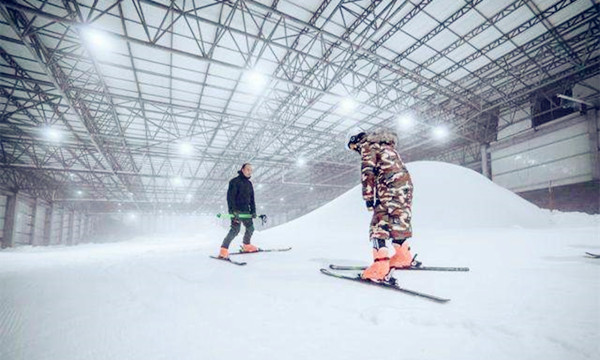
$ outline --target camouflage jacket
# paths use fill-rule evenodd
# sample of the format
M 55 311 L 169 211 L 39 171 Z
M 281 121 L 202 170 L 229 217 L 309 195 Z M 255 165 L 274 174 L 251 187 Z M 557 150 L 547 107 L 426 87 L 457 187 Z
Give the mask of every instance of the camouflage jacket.
M 374 133 L 369 134 L 359 147 L 362 160 L 361 173 L 363 199 L 368 202 L 378 200 L 384 205 L 388 202 L 398 197 L 401 192 L 408 188 L 412 189 L 412 182 L 409 173 L 395 148 L 397 137 L 391 130 L 381 130 Z

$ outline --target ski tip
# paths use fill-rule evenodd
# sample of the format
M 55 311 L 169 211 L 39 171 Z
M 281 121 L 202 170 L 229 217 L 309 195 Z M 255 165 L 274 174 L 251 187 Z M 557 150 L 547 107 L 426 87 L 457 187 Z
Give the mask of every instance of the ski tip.
M 292 249 L 292 247 L 287 247 L 285 248 L 277 248 L 273 249 L 265 248 L 266 249 L 259 248 L 259 253 L 260 251 L 267 252 L 283 252 L 288 251 Z
M 338 274 L 335 272 L 333 272 L 326 268 L 320 268 L 320 272 L 324 274 L 329 275 L 336 277 L 340 277 L 340 274 Z M 349 276 L 344 276 L 347 277 Z

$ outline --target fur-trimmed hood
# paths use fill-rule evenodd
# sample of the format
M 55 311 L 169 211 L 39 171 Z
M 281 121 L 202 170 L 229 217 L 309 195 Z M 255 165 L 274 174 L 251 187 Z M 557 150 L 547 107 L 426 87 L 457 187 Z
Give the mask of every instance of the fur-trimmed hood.
M 376 143 L 384 143 L 397 144 L 397 137 L 396 132 L 388 128 L 381 128 L 367 135 L 366 140 L 367 142 Z

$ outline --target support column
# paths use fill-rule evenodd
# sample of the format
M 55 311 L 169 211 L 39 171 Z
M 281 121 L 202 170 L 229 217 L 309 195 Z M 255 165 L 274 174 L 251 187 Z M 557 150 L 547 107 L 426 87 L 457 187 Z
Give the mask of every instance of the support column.
M 93 222 L 93 218 L 90 214 L 86 214 L 85 231 L 85 237 L 88 239 L 92 238 L 90 237 L 92 236 L 94 223 Z
M 29 242 L 30 245 L 36 245 L 36 225 L 37 217 L 38 203 L 38 199 L 37 197 L 33 199 L 33 204 L 31 209 L 32 213 L 31 220 L 31 230 Z
M 14 245 L 15 226 L 17 201 L 17 193 L 11 195 L 7 195 L 6 211 L 5 213 L 4 228 L 2 242 L 2 248 L 13 247 Z
M 58 232 L 58 244 L 62 245 L 63 244 L 64 234 L 64 214 L 65 210 L 64 207 L 62 207 L 60 213 L 60 218 Z
M 89 215 L 86 213 L 84 213 L 82 217 L 83 221 L 82 222 L 81 236 L 85 238 L 88 238 L 89 221 L 90 219 Z
M 44 227 L 42 244 L 46 246 L 50 245 L 51 241 L 52 227 L 52 221 L 53 215 L 54 203 L 50 203 L 48 207 L 45 212 Z
M 83 224 L 84 216 L 86 216 L 82 213 L 78 213 L 78 219 L 77 224 L 78 222 L 77 233 L 77 243 L 80 243 L 83 238 Z
M 69 212 L 68 217 L 69 215 L 68 226 L 67 245 L 73 245 L 73 239 L 74 227 L 73 229 L 74 223 L 74 212 L 73 210 L 69 210 Z
M 586 115 L 588 122 L 588 132 L 589 134 L 590 148 L 591 168 L 592 178 L 596 185 L 596 187 L 600 187 L 600 119 L 598 110 L 597 109 L 593 111 L 588 111 Z M 595 205 L 597 210 L 600 210 L 600 197 L 596 196 L 597 200 Z
M 600 180 L 600 143 L 599 145 L 600 127 L 598 113 L 598 109 L 593 111 L 588 111 L 586 115 L 588 122 L 588 129 L 590 148 L 591 158 L 591 162 L 592 178 L 595 180 Z
M 480 150 L 481 148 L 481 161 L 482 173 L 486 178 L 490 179 L 492 178 L 491 173 L 491 163 L 489 157 L 489 144 L 482 144 Z

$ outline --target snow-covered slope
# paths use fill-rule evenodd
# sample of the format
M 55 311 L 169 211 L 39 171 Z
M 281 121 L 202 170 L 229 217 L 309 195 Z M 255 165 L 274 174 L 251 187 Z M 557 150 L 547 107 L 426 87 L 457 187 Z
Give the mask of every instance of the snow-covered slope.
M 254 242 L 263 247 L 294 246 L 291 252 L 242 255 L 249 265 L 240 267 L 207 258 L 216 253 L 226 231 L 214 228 L 187 238 L 140 239 L 125 243 L 44 248 L 19 248 L 0 252 L 0 360 L 79 359 L 474 359 L 596 359 L 600 353 L 600 261 L 583 257 L 584 251 L 600 252 L 600 226 L 596 217 L 577 214 L 579 227 L 568 224 L 570 215 L 558 216 L 541 210 L 469 170 L 447 164 L 420 162 L 409 164 L 415 185 L 413 249 L 427 265 L 470 266 L 469 273 L 395 273 L 402 285 L 453 299 L 442 305 L 385 290 L 326 277 L 317 271 L 328 263 L 365 264 L 370 261 L 370 245 L 367 240 L 369 215 L 356 188 L 317 210 L 290 223 L 256 233 Z
M 439 162 L 421 161 L 407 164 L 414 183 L 413 218 L 413 228 L 416 239 L 421 233 L 433 230 L 438 230 L 450 233 L 463 229 L 488 228 L 542 228 L 552 225 L 551 214 L 539 208 L 513 193 L 499 186 L 475 171 L 455 165 Z M 302 232 L 306 236 L 312 238 L 349 238 L 349 242 L 368 238 L 368 225 L 372 214 L 367 212 L 361 194 L 361 186 L 358 185 L 335 200 L 308 214 L 268 232 L 285 238 L 285 234 Z

